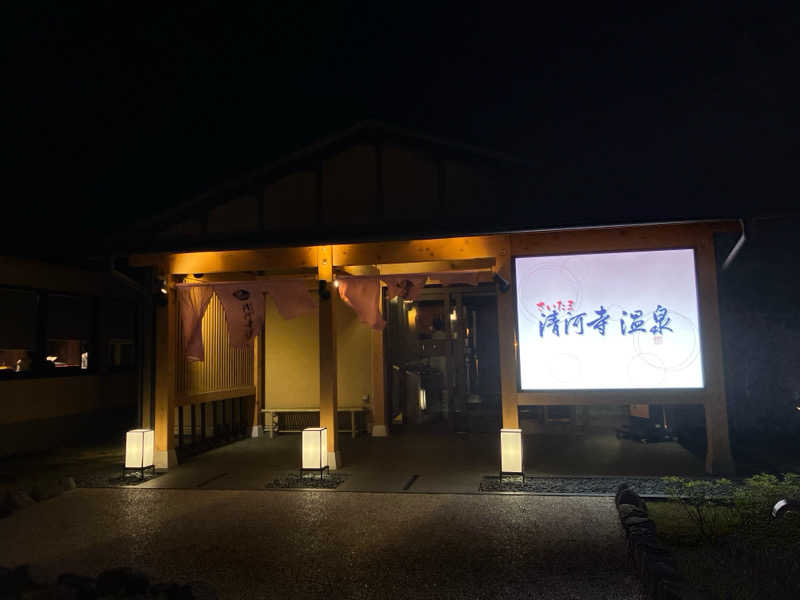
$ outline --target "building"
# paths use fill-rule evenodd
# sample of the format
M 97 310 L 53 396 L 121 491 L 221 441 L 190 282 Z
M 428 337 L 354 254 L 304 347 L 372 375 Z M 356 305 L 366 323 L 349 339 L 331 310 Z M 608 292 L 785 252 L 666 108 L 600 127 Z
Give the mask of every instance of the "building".
M 138 401 L 148 383 L 140 377 L 147 372 L 139 369 L 150 332 L 144 325 L 148 320 L 136 282 L 112 275 L 110 270 L 100 272 L 18 258 L 0 257 L 0 422 L 0 456 L 45 450 L 62 444 L 80 442 L 104 430 L 100 424 L 117 429 L 134 424 L 140 419 Z
M 439 418 L 462 414 L 471 397 L 497 395 L 497 426 L 519 428 L 521 412 L 544 406 L 544 418 L 575 420 L 576 407 L 637 405 L 646 414 L 648 405 L 695 406 L 703 410 L 707 440 L 706 470 L 720 474 L 733 470 L 728 434 L 717 288 L 716 234 L 737 235 L 738 221 L 719 221 L 562 227 L 526 221 L 534 167 L 511 158 L 367 122 L 194 199 L 112 240 L 114 252 L 127 255 L 129 268 L 148 272 L 163 292 L 155 310 L 155 386 L 152 394 L 142 387 L 142 424 L 156 429 L 157 465 L 166 469 L 177 463 L 176 446 L 211 434 L 220 425 L 259 434 L 267 410 L 266 426 L 292 427 L 284 412 L 302 424 L 303 410 L 319 414 L 319 422 L 333 432 L 363 417 L 372 435 L 387 435 L 393 421 L 422 422 L 434 408 Z M 670 250 L 690 250 L 696 298 L 699 387 L 670 388 L 523 390 L 520 386 L 516 259 L 520 257 Z M 182 329 L 187 322 L 179 307 L 179 290 L 235 282 L 250 286 L 278 281 L 302 282 L 310 298 L 319 297 L 313 312 L 286 321 L 271 292 L 265 302 L 265 325 L 250 344 L 233 348 L 220 294 L 210 294 L 201 312 L 204 361 L 189 361 Z M 372 278 L 382 281 L 377 302 L 382 312 L 370 315 L 352 310 L 341 287 Z M 495 366 L 470 362 L 477 350 L 466 337 L 477 331 L 482 340 L 496 338 Z M 412 305 L 386 291 L 400 276 L 401 286 L 425 287 Z M 410 343 L 429 369 L 399 369 L 397 356 L 407 353 Z M 348 459 L 339 455 L 337 435 L 327 436 L 332 466 Z M 409 343 L 397 341 L 418 325 L 427 332 Z M 386 317 L 390 324 L 382 331 L 363 324 Z M 492 361 L 488 344 L 480 352 Z M 497 317 L 486 320 L 486 305 Z M 486 402 L 489 421 L 493 406 Z

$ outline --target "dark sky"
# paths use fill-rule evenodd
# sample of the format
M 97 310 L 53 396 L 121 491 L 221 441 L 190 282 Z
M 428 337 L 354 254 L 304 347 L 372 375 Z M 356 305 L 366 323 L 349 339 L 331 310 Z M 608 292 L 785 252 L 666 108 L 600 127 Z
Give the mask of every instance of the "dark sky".
M 55 3 L 5 9 L 5 88 L 10 177 L 15 193 L 4 198 L 4 228 L 36 244 L 88 239 L 189 198 L 211 186 L 367 118 L 532 159 L 538 167 L 537 200 L 543 207 L 568 201 L 578 214 L 585 207 L 607 206 L 610 218 L 712 216 L 725 217 L 786 211 L 797 198 L 798 151 L 798 65 L 800 61 L 800 3 L 721 3 L 717 6 L 679 10 L 670 2 L 638 14 L 601 7 L 590 13 L 570 4 L 561 14 L 533 7 L 518 13 L 488 3 L 479 8 L 462 2 L 432 8 L 431 3 L 260 2 L 247 9 L 236 3 L 193 2 L 178 9 L 171 3 Z

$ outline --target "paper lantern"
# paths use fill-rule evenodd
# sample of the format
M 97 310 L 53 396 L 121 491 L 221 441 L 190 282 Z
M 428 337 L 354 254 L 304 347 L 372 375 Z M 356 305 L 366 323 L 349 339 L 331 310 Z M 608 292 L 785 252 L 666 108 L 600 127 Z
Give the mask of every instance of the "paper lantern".
M 135 429 L 127 432 L 126 437 L 125 462 L 123 469 L 123 477 L 126 470 L 140 470 L 143 479 L 145 469 L 151 468 L 155 472 L 154 459 L 154 431 L 151 429 Z
M 419 393 L 419 406 L 420 410 L 424 411 L 427 410 L 427 406 L 426 391 L 424 388 L 420 388 Z
M 522 429 L 501 429 L 500 433 L 501 451 L 501 467 L 500 472 L 501 476 L 507 474 L 524 475 L 523 467 L 522 440 Z
M 328 469 L 327 434 L 327 428 L 323 427 L 317 427 L 315 428 L 305 428 L 302 433 L 302 463 L 301 472 L 308 470 L 319 471 L 321 477 L 323 470 Z

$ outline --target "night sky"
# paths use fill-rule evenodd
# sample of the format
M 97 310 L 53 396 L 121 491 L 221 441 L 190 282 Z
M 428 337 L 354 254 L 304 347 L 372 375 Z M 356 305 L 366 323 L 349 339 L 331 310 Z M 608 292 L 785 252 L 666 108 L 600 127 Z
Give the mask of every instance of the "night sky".
M 720 8 L 677 10 L 671 2 L 644 13 L 614 12 L 606 6 L 589 13 L 572 5 L 559 14 L 538 9 L 514 12 L 492 3 L 477 8 L 462 2 L 442 7 L 408 3 L 262 2 L 245 9 L 237 3 L 194 2 L 177 9 L 170 3 L 54 3 L 6 8 L 4 89 L 10 193 L 4 194 L 3 251 L 21 254 L 71 252 L 114 229 L 188 199 L 214 185 L 368 118 L 529 159 L 536 165 L 536 212 L 542 217 L 559 206 L 609 222 L 690 217 L 733 217 L 784 213 L 797 203 L 800 36 L 800 3 L 719 3 Z

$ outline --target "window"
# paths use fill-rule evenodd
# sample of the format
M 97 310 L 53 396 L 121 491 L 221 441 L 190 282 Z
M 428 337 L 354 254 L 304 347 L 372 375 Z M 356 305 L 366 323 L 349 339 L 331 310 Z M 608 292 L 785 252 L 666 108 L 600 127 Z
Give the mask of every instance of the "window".
M 105 326 L 108 337 L 109 365 L 112 369 L 118 370 L 131 369 L 136 366 L 135 340 L 136 336 L 136 304 L 120 300 L 110 300 L 106 306 L 105 317 Z
M 47 340 L 45 358 L 59 368 L 71 367 L 73 368 L 88 369 L 89 363 L 89 342 L 92 332 L 92 298 L 58 294 L 49 294 L 47 301 L 47 315 L 46 322 Z
M 135 367 L 135 347 L 132 340 L 123 340 L 113 339 L 109 341 L 109 356 L 111 369 L 129 369 Z
M 0 373 L 21 370 L 28 370 L 30 364 L 29 353 L 35 346 L 37 327 L 37 310 L 38 306 L 36 293 L 32 291 L 0 288 Z

